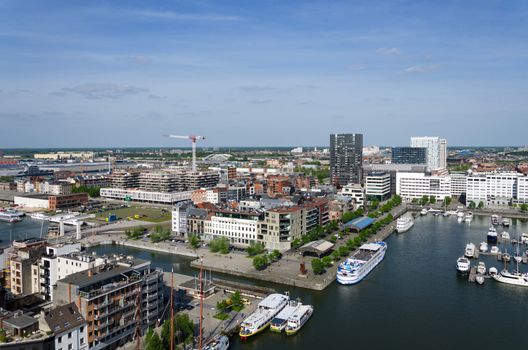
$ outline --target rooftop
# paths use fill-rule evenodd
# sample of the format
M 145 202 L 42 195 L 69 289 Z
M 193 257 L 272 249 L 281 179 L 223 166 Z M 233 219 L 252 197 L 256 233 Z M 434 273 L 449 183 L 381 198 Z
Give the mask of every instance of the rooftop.
M 366 228 L 375 222 L 375 218 L 366 217 L 362 216 L 364 217 L 359 217 L 350 221 L 345 224 L 344 225 L 345 229 L 347 227 L 360 231 Z
M 46 322 L 50 328 L 55 334 L 59 334 L 75 328 L 85 323 L 83 316 L 79 313 L 78 309 L 74 302 L 66 305 L 58 306 L 46 313 L 44 317 Z

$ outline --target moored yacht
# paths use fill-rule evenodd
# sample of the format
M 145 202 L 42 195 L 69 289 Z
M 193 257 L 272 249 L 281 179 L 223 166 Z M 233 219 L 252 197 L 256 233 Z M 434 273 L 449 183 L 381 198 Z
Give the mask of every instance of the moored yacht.
M 475 250 L 476 250 L 475 244 L 471 243 L 466 244 L 465 253 L 464 255 L 469 258 L 473 258 L 475 254 Z
M 508 232 L 506 231 L 504 231 L 500 234 L 501 238 L 501 239 L 506 240 L 510 240 L 510 236 Z
M 511 222 L 509 218 L 503 218 L 502 221 L 502 225 L 505 227 L 509 227 Z
M 522 244 L 528 244 L 528 233 L 522 233 L 520 239 L 519 243 Z
M 484 262 L 482 261 L 480 261 L 477 266 L 477 271 L 478 273 L 483 275 L 486 274 L 486 266 Z
M 36 212 L 38 213 L 33 213 L 29 215 L 32 219 L 47 221 L 49 221 L 50 217 L 50 216 L 45 214 L 41 212 Z
M 229 339 L 228 337 L 224 335 L 220 335 L 213 338 L 214 339 L 203 348 L 205 350 L 226 350 L 229 348 L 230 344 Z
M 488 250 L 488 244 L 485 242 L 481 242 L 479 248 L 480 251 L 483 252 L 487 252 Z
M 337 282 L 343 284 L 355 284 L 359 282 L 371 272 L 383 259 L 387 249 L 387 244 L 384 242 L 379 241 L 379 242 L 368 243 L 361 246 L 357 252 L 340 264 L 339 264 L 337 272 Z
M 493 254 L 499 254 L 499 248 L 496 246 L 492 246 L 490 250 L 490 253 Z
M 0 211 L 0 221 L 4 221 L 10 223 L 16 223 L 21 221 L 22 220 L 21 217 L 15 214 L 7 212 L 8 211 Z
M 458 272 L 462 273 L 466 273 L 469 272 L 470 268 L 470 260 L 465 257 L 459 257 L 457 260 L 456 267 Z
M 287 305 L 289 298 L 287 295 L 280 294 L 274 293 L 276 294 L 271 294 L 262 300 L 258 305 L 257 310 L 241 322 L 239 335 L 241 339 L 246 339 L 260 332 L 269 326 L 273 318 Z
M 403 216 L 405 217 L 398 218 L 397 221 L 396 230 L 398 233 L 402 233 L 407 231 L 414 226 L 414 222 L 413 218 L 408 216 Z
M 301 305 L 295 312 L 293 315 L 288 318 L 288 322 L 285 329 L 285 333 L 288 335 L 292 335 L 297 333 L 308 320 L 312 315 L 314 310 L 313 306 L 309 305 Z
M 427 215 L 428 211 L 427 209 L 423 208 L 420 213 L 420 215 Z
M 283 331 L 287 324 L 289 317 L 293 315 L 302 304 L 302 303 L 296 300 L 290 300 L 285 308 L 276 316 L 272 319 L 270 327 L 270 331 L 279 333 Z
M 495 214 L 493 214 L 491 218 L 491 221 L 492 225 L 498 225 L 499 223 L 499 216 Z
M 465 215 L 464 220 L 466 222 L 471 222 L 473 218 L 473 213 L 471 212 L 469 212 Z
M 487 239 L 488 243 L 492 243 L 492 244 L 497 242 L 497 231 L 494 226 L 490 227 L 487 235 Z

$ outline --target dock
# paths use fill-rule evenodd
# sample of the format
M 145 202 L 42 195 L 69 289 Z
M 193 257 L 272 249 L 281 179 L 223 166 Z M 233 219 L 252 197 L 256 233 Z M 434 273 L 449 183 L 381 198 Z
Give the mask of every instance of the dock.
M 477 274 L 476 267 L 471 267 L 470 272 L 468 278 L 468 282 L 475 283 L 476 281 L 476 276 Z

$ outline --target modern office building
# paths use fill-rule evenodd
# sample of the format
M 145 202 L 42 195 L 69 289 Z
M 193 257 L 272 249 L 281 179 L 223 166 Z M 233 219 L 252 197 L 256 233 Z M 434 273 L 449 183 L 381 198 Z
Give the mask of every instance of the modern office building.
M 363 135 L 361 134 L 330 134 L 330 163 L 331 175 L 333 183 L 338 186 L 344 186 L 350 183 L 361 183 L 363 174 L 362 163 Z
M 472 202 L 477 205 L 481 202 L 486 206 L 505 206 L 513 204 L 528 203 L 527 183 L 528 179 L 524 174 L 512 172 L 510 173 L 500 173 L 472 174 L 467 176 L 466 197 L 466 206 Z
M 451 174 L 450 172 L 451 182 L 451 195 L 454 196 L 459 197 L 466 194 L 467 184 L 467 174 L 463 172 L 452 172 Z
M 366 200 L 365 196 L 365 192 L 363 188 L 360 184 L 349 184 L 345 186 L 338 193 L 338 195 L 343 196 L 349 198 L 351 198 L 353 202 L 356 206 L 364 206 Z
M 391 176 L 387 173 L 381 172 L 379 173 L 372 173 L 365 176 L 365 193 L 368 200 L 374 200 L 383 201 L 390 198 L 391 180 Z
M 420 165 L 414 164 L 365 164 L 363 167 L 364 174 L 368 175 L 381 172 L 388 173 L 390 176 L 391 181 L 390 188 L 390 192 L 391 196 L 396 194 L 396 174 L 399 172 L 408 172 L 425 173 L 428 167 L 424 164 Z
M 204 224 L 204 240 L 211 240 L 220 237 L 224 237 L 228 238 L 231 244 L 236 246 L 245 247 L 249 246 L 252 243 L 256 243 L 258 232 L 258 225 L 259 221 L 264 215 L 260 212 L 249 212 L 221 210 L 215 212 Z
M 163 192 L 154 192 L 135 189 L 106 188 L 105 188 L 101 188 L 100 193 L 101 197 L 119 200 L 134 201 L 151 203 L 171 205 L 181 201 L 190 200 L 191 198 L 192 191 L 176 192 L 171 193 Z
M 434 196 L 438 201 L 442 201 L 447 197 L 451 197 L 451 179 L 449 175 L 443 175 L 439 176 L 422 173 L 406 173 L 400 172 L 396 174 L 397 179 L 396 181 L 397 185 L 396 194 L 400 195 L 404 201 L 410 202 L 414 199 L 419 199 L 425 196 L 429 197 Z
M 391 164 L 427 164 L 427 148 L 423 147 L 393 147 L 391 150 Z
M 427 148 L 427 161 L 426 163 L 430 170 L 434 170 L 438 169 L 445 168 L 447 164 L 447 140 L 436 137 L 411 137 L 411 147 Z

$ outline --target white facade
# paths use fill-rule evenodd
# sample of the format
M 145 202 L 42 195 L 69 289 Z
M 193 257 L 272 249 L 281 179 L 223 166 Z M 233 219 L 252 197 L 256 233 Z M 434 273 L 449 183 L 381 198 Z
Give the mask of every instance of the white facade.
M 471 175 L 467 177 L 466 198 L 466 204 L 468 205 L 472 202 L 478 205 L 481 201 L 487 206 L 502 206 L 514 203 L 524 203 L 528 202 L 528 196 L 527 177 L 521 173 L 502 173 L 480 174 Z
M 187 235 L 187 219 L 189 207 L 188 205 L 180 205 L 182 206 L 176 205 L 172 212 L 172 231 L 179 235 L 183 236 Z
M 447 197 L 451 197 L 451 178 L 448 176 L 433 176 L 422 173 L 399 173 L 396 174 L 396 194 L 400 195 L 404 201 L 410 201 L 413 199 L 419 199 L 425 196 L 435 196 L 437 200 L 443 200 Z
M 460 196 L 466 193 L 467 183 L 467 175 L 464 173 L 452 173 L 450 174 L 451 180 L 451 195 L 454 196 Z
M 60 279 L 58 275 L 57 260 L 58 256 L 81 251 L 81 247 L 80 243 L 75 243 L 73 244 L 65 244 L 46 247 L 46 254 L 42 256 L 38 273 L 39 280 L 37 293 L 40 292 L 46 300 L 52 300 L 53 296 L 53 286 L 55 286 L 58 279 Z
M 434 170 L 446 167 L 447 163 L 447 140 L 436 137 L 411 137 L 411 147 L 421 147 L 427 149 L 427 165 L 430 170 Z
M 246 246 L 257 240 L 258 226 L 258 220 L 243 219 L 235 218 L 213 216 L 210 220 L 205 221 L 204 226 L 204 238 L 207 240 L 211 240 L 220 237 L 225 237 L 229 239 L 231 244 Z
M 344 186 L 339 193 L 339 195 L 340 195 L 352 198 L 356 205 L 361 206 L 363 206 L 365 202 L 365 194 L 363 188 L 358 184 L 349 184 L 345 186 Z
M 15 196 L 14 199 L 14 204 L 22 207 L 31 208 L 45 209 L 49 209 L 49 202 L 48 198 L 37 198 L 29 197 Z
M 379 199 L 379 200 L 383 200 L 390 197 L 391 182 L 391 178 L 390 174 L 386 173 L 381 173 L 377 174 L 373 174 L 365 176 L 365 193 L 367 197 L 375 197 Z
M 74 328 L 70 329 L 67 332 L 55 334 L 55 349 L 72 350 L 83 350 L 88 349 L 88 331 L 85 322 L 84 324 Z
M 177 202 L 191 199 L 191 195 L 192 191 L 187 191 L 170 193 L 164 192 L 153 192 L 141 190 L 131 189 L 107 188 L 101 188 L 100 193 L 101 197 L 122 200 L 128 199 L 134 201 L 167 204 L 167 205 L 177 203 Z

